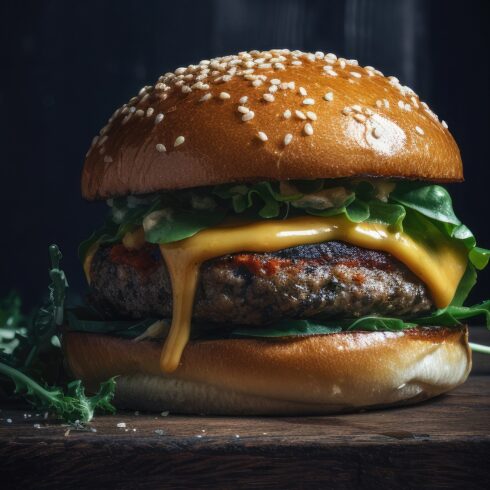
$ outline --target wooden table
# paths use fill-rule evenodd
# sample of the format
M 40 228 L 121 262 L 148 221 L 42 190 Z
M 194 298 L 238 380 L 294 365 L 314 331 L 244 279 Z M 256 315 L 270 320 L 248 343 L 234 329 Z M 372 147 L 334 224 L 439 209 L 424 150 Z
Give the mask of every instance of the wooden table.
M 24 417 L 25 411 L 3 409 L 0 415 L 0 488 L 56 488 L 72 486 L 78 488 L 150 489 L 165 488 L 306 488 L 485 488 L 490 472 L 490 356 L 474 355 L 475 369 L 466 384 L 448 394 L 415 406 L 344 415 L 319 417 L 253 418 L 168 416 L 122 412 L 114 416 L 98 416 L 91 425 L 92 430 L 75 430 L 39 416 Z M 477 330 L 471 340 L 490 343 L 490 334 Z

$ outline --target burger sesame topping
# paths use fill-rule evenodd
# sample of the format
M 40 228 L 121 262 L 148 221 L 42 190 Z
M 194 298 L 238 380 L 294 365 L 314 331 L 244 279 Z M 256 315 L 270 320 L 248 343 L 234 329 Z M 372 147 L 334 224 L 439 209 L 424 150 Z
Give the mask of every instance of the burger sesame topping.
M 242 119 L 243 122 L 246 122 L 251 120 L 255 117 L 255 113 L 254 112 L 250 110 L 250 111 L 243 115 L 241 119 Z
M 305 135 L 309 136 L 313 135 L 314 129 L 313 131 L 313 127 L 310 123 L 306 123 L 304 127 L 304 131 Z
M 161 153 L 164 152 L 166 152 L 166 148 L 164 144 L 159 143 L 157 144 L 156 145 L 156 150 Z M 174 146 L 176 146 L 175 144 Z
M 175 139 L 174 146 L 175 147 L 182 145 L 185 141 L 185 137 L 183 136 L 179 136 Z
M 284 146 L 287 146 L 292 142 L 293 136 L 291 133 L 287 133 L 284 138 L 283 142 Z
M 308 90 L 317 97 L 317 87 L 302 79 L 303 86 L 296 88 L 298 80 L 291 80 L 296 72 L 290 67 L 300 67 L 304 65 L 327 76 L 336 77 L 340 75 L 351 84 L 366 77 L 383 77 L 384 91 L 390 93 L 389 98 L 393 97 L 393 89 L 400 94 L 395 100 L 399 109 L 406 112 L 422 110 L 435 121 L 439 120 L 426 104 L 419 99 L 411 88 L 401 84 L 398 78 L 392 76 L 385 78 L 383 73 L 371 66 L 359 67 L 357 60 L 338 58 L 335 54 L 318 51 L 314 53 L 307 53 L 297 50 L 275 49 L 268 51 L 253 51 L 201 61 L 197 64 L 180 67 L 159 77 L 154 86 L 143 86 L 137 95 L 113 113 L 107 124 L 100 132 L 100 138 L 94 141 L 102 154 L 106 151 L 104 145 L 113 124 L 133 124 L 143 116 L 154 117 L 154 123 L 159 124 L 164 118 L 164 112 L 178 110 L 178 100 L 186 98 L 196 103 L 208 101 L 214 97 L 224 100 L 235 98 L 234 90 L 217 92 L 213 95 L 209 90 L 215 83 L 224 86 L 231 81 L 246 83 L 258 88 L 267 83 L 265 93 L 259 94 L 259 98 L 249 102 L 249 95 L 240 97 L 237 105 L 229 107 L 231 111 L 237 111 L 243 123 L 252 120 L 255 116 L 253 105 L 259 100 L 271 103 L 275 101 L 279 91 L 283 91 L 283 97 L 289 97 L 288 90 L 297 91 L 302 98 L 301 106 L 315 105 L 315 99 L 308 95 Z M 319 120 L 323 115 L 320 108 L 317 112 L 285 109 L 282 115 L 285 120 L 290 119 L 292 115 L 305 122 L 301 132 L 308 136 L 313 135 L 313 126 L 307 120 L 313 122 Z M 342 114 L 351 116 L 358 122 L 363 123 L 375 113 L 370 108 L 365 106 L 368 102 L 363 99 L 362 103 L 346 106 L 341 110 Z M 368 104 L 378 109 L 390 109 L 390 103 L 387 98 L 378 98 Z M 326 102 L 334 101 L 334 87 L 324 87 L 328 90 L 322 97 Z M 381 130 L 378 126 L 368 129 L 373 138 L 381 138 Z M 264 132 L 260 131 L 256 136 L 262 141 L 269 141 Z M 285 146 L 291 142 L 292 136 L 289 132 L 284 138 Z M 421 127 L 415 125 L 415 132 L 420 135 L 425 135 Z M 175 140 L 174 146 L 181 144 L 184 140 L 180 137 Z M 169 107 L 163 104 L 168 97 L 171 102 Z M 442 120 L 441 125 L 447 130 L 447 124 Z M 342 92 L 335 94 L 342 101 Z M 279 75 L 279 71 L 288 70 L 284 75 Z M 161 148 L 162 143 L 157 143 L 155 148 Z M 107 163 L 110 157 L 106 155 L 104 159 Z M 331 80 L 332 85 L 339 82 Z M 351 103 L 356 101 L 347 99 Z
M 306 120 L 307 118 L 305 114 L 300 110 L 295 110 L 295 114 L 298 118 L 302 120 Z
M 206 94 L 202 96 L 199 100 L 199 102 L 203 102 L 211 99 L 212 98 L 212 94 L 210 93 L 206 93 Z
M 441 122 L 442 126 L 446 129 L 448 129 L 448 125 L 445 120 L 442 120 Z

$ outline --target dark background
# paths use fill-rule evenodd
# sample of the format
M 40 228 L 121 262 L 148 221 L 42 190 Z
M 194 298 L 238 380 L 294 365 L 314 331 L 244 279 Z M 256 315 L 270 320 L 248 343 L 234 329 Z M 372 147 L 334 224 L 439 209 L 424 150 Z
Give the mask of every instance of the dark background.
M 76 250 L 78 243 L 100 224 L 106 211 L 105 204 L 84 203 L 80 197 L 79 179 L 85 153 L 91 140 L 115 109 L 164 72 L 206 58 L 246 50 L 279 47 L 312 51 L 320 50 L 359 60 L 362 65 L 372 65 L 413 88 L 448 125 L 460 147 L 465 165 L 466 183 L 450 186 L 457 214 L 473 230 L 482 246 L 490 247 L 490 232 L 487 214 L 489 193 L 487 181 L 490 173 L 487 151 L 489 134 L 489 1 L 387 0 L 239 0 L 161 1 L 149 0 L 79 1 L 3 0 L 0 4 L 1 32 L 0 63 L 0 194 L 2 223 L 0 268 L 1 274 L 0 297 L 14 287 L 21 292 L 30 307 L 46 292 L 48 263 L 47 246 L 52 242 L 58 243 L 64 254 L 64 265 L 73 291 L 83 292 L 85 286 Z M 490 273 L 484 272 L 471 299 L 475 301 L 485 298 L 490 288 Z

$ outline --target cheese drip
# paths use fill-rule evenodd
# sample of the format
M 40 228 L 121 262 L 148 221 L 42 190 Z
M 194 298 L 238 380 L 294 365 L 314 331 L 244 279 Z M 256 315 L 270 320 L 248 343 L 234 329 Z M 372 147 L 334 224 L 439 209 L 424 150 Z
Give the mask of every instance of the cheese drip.
M 282 220 L 268 220 L 236 226 L 224 226 L 206 229 L 187 239 L 167 244 L 161 244 L 160 248 L 170 274 L 173 296 L 173 311 L 170 331 L 162 350 L 160 364 L 163 372 L 172 372 L 177 368 L 183 351 L 189 339 L 193 304 L 200 265 L 207 260 L 236 252 L 271 252 L 300 245 L 336 240 L 347 242 L 360 247 L 388 252 L 403 263 L 426 284 L 437 307 L 442 308 L 449 304 L 466 269 L 467 257 L 465 249 L 442 235 L 429 246 L 413 239 L 403 232 L 393 232 L 385 225 L 365 222 L 361 223 L 353 223 L 341 216 L 326 218 L 309 216 Z

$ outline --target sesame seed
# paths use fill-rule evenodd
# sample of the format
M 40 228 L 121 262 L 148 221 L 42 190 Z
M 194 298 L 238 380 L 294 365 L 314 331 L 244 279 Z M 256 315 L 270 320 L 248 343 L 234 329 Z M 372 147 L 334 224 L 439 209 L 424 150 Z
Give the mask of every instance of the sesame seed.
M 362 112 L 362 108 L 358 105 L 356 104 L 351 106 L 352 110 L 353 110 L 358 113 L 361 113 Z
M 350 72 L 350 75 L 356 78 L 361 78 L 361 74 L 358 72 Z
M 377 101 L 376 99 L 375 105 L 379 108 L 381 108 L 383 105 L 383 101 L 379 99 Z
M 271 79 L 270 82 L 272 85 L 280 85 L 281 83 L 282 82 L 278 79 Z
M 303 87 L 299 87 L 299 91 L 300 95 L 305 96 L 307 95 L 307 92 L 305 88 Z
M 314 133 L 312 125 L 310 123 L 306 123 L 304 127 L 304 133 L 309 136 L 310 136 Z
M 199 100 L 199 102 L 203 102 L 208 100 L 212 98 L 212 94 L 210 93 L 206 93 L 206 94 L 202 96 Z
M 307 119 L 306 115 L 301 111 L 299 110 L 295 110 L 295 112 L 296 116 L 300 119 L 305 120 Z
M 258 68 L 261 69 L 268 69 L 272 68 L 272 67 L 271 63 L 262 63 L 258 65 Z
M 278 88 L 279 87 L 275 85 L 271 85 L 268 90 L 269 90 L 270 93 L 274 93 L 277 92 Z
M 240 103 L 243 104 L 247 103 L 248 101 L 248 96 L 242 96 L 239 100 Z
M 295 66 L 299 66 L 303 64 L 302 63 L 300 60 L 293 60 L 291 63 L 291 65 Z
M 329 92 L 324 95 L 324 99 L 327 101 L 333 101 L 334 95 L 333 97 L 333 92 Z
M 339 59 L 339 64 L 341 68 L 341 69 L 345 69 L 346 65 L 346 61 L 343 59 Z
M 285 90 L 289 88 L 289 84 L 286 82 L 282 82 L 279 86 L 281 90 Z
M 354 119 L 361 123 L 366 121 L 366 116 L 365 116 L 362 114 L 355 114 L 354 117 Z
M 157 124 L 161 122 L 164 118 L 164 115 L 161 113 L 160 113 L 155 116 L 155 121 L 154 119 L 155 124 Z
M 252 84 L 254 87 L 258 87 L 262 85 L 263 84 L 262 80 L 258 79 L 257 79 L 253 81 Z
M 135 115 L 140 117 L 144 115 L 145 113 L 142 109 L 138 109 L 135 113 Z
M 243 106 L 238 106 L 237 111 L 243 114 L 249 113 L 248 112 L 251 110 L 247 107 Z
M 349 115 L 352 111 L 353 110 L 349 107 L 345 107 L 342 111 L 342 114 L 345 115 Z
M 302 104 L 305 105 L 314 105 L 315 102 L 314 99 L 310 98 L 307 98 L 303 100 Z
M 174 143 L 174 147 L 176 147 L 184 143 L 185 139 L 184 136 L 178 136 L 175 141 Z
M 112 157 L 111 157 L 107 155 L 105 155 L 103 160 L 105 163 L 109 163 L 113 162 L 113 161 Z
M 402 109 L 404 109 L 405 105 L 403 101 L 401 100 L 399 100 L 398 103 L 398 107 Z
M 384 106 L 385 108 L 389 108 L 390 106 L 389 101 L 387 99 L 383 99 Z
M 157 144 L 156 145 L 156 150 L 161 153 L 164 152 L 166 152 L 166 148 L 164 144 L 159 143 Z
M 317 120 L 317 116 L 315 112 L 309 111 L 308 112 L 307 110 L 306 115 L 310 120 L 315 121 Z
M 191 87 L 190 87 L 186 85 L 182 86 L 182 90 L 181 88 L 182 93 L 188 93 L 192 92 L 192 91 Z
M 283 116 L 285 119 L 289 119 L 291 116 L 291 111 L 288 109 L 284 111 Z
M 379 139 L 381 136 L 381 132 L 379 128 L 378 127 L 374 127 L 372 130 L 372 134 L 374 138 Z
M 448 129 L 448 124 L 444 121 L 446 120 L 442 120 L 441 122 L 442 126 L 446 129 Z
M 287 133 L 285 136 L 283 141 L 284 145 L 285 146 L 289 145 L 291 142 L 293 138 L 293 135 L 291 133 Z
M 264 132 L 260 131 L 259 131 L 257 135 L 260 140 L 264 142 L 268 141 L 268 137 L 267 136 Z
M 219 94 L 219 98 L 223 100 L 230 99 L 230 97 L 231 97 L 229 93 L 225 92 L 222 92 Z
M 263 95 L 263 99 L 268 102 L 273 102 L 275 99 L 274 95 L 273 95 L 269 93 L 264 93 Z
M 149 117 L 153 115 L 154 111 L 155 110 L 151 107 L 148 107 L 146 112 L 146 116 Z
M 418 126 L 416 126 L 415 129 L 418 134 L 423 135 L 424 135 L 424 133 L 423 129 Z
M 295 83 L 294 81 L 290 81 L 289 83 L 288 81 L 288 87 L 290 90 L 294 90 L 295 88 Z
M 326 71 L 326 75 L 327 74 L 331 76 L 337 76 L 337 73 L 333 70 L 330 70 Z
M 254 118 L 255 114 L 254 112 L 250 110 L 250 111 L 243 115 L 241 119 L 245 122 L 249 121 Z

